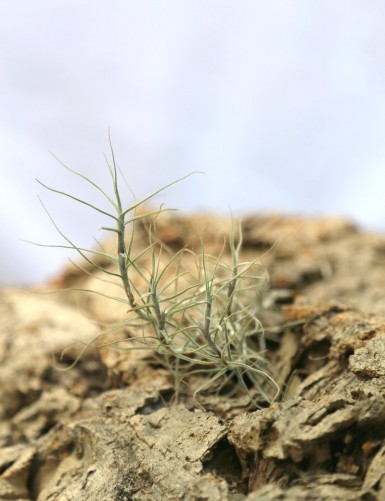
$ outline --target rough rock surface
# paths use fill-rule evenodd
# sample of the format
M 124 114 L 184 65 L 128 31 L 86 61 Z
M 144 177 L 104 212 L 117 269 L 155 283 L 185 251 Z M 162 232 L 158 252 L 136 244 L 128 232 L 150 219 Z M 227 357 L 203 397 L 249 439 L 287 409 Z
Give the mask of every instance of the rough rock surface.
M 226 500 L 268 501 L 283 500 L 385 500 L 385 237 L 363 233 L 348 222 L 338 219 L 305 219 L 276 216 L 249 217 L 243 221 L 244 244 L 243 258 L 260 258 L 271 278 L 261 297 L 261 318 L 265 327 L 268 354 L 282 390 L 279 399 L 269 407 L 258 409 L 247 407 L 240 399 L 205 395 L 204 410 L 196 408 L 187 394 L 175 402 L 172 379 L 161 365 L 141 351 L 117 350 L 116 339 L 111 337 L 111 345 L 99 342 L 98 335 L 106 323 L 124 319 L 125 306 L 96 295 L 85 296 L 75 292 L 51 295 L 12 290 L 0 291 L 0 500 L 101 500 Z M 166 216 L 158 222 L 159 237 L 172 249 L 199 246 L 202 232 L 211 253 L 220 252 L 229 222 L 220 218 Z M 72 267 L 45 288 L 75 286 L 109 293 L 108 284 L 96 281 L 95 275 L 83 277 Z M 69 368 L 76 361 L 81 347 L 86 348 L 77 364 Z

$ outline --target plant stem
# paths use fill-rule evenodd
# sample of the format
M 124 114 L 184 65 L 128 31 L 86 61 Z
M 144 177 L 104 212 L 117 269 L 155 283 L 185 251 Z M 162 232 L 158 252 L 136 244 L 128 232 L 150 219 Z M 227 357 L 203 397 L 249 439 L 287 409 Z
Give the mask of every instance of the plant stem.
M 124 237 L 125 231 L 125 216 L 123 212 L 118 215 L 117 227 L 118 231 L 118 244 L 117 248 L 118 254 L 118 259 L 120 275 L 124 289 L 130 305 L 134 309 L 136 309 L 137 305 L 131 289 L 129 280 L 127 264 L 126 263 L 127 255 L 125 241 Z

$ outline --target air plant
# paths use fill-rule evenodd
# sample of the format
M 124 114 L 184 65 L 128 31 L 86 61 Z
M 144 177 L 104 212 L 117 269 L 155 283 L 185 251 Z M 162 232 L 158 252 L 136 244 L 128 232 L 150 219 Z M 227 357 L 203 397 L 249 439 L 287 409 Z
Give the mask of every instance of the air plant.
M 44 188 L 88 207 L 110 220 L 111 224 L 101 229 L 116 236 L 116 253 L 107 252 L 101 244 L 97 249 L 81 248 L 62 232 L 46 209 L 51 221 L 66 243 L 58 246 L 76 251 L 86 265 L 75 264 L 84 271 L 90 273 L 85 268 L 97 270 L 105 275 L 103 280 L 118 285 L 123 294 L 115 296 L 107 295 L 106 299 L 125 302 L 129 315 L 119 325 L 127 325 L 134 334 L 125 340 L 129 349 L 148 349 L 173 375 L 176 392 L 180 389 L 181 382 L 188 384 L 190 379 L 198 377 L 200 382 L 193 392 L 193 399 L 199 406 L 199 395 L 206 393 L 227 394 L 245 393 L 256 406 L 269 404 L 278 396 L 279 389 L 273 378 L 266 358 L 262 327 L 257 317 L 258 309 L 256 298 L 261 282 L 257 261 L 240 262 L 240 253 L 242 242 L 241 226 L 232 221 L 228 241 L 217 256 L 207 255 L 203 241 L 199 253 L 186 248 L 173 252 L 157 238 L 156 231 L 157 218 L 167 209 L 162 206 L 156 210 L 145 209 L 157 194 L 187 177 L 171 182 L 142 199 L 126 206 L 120 186 L 123 176 L 116 163 L 114 153 L 111 146 L 112 162 L 107 164 L 112 183 L 112 194 L 84 175 L 61 163 L 71 173 L 77 176 L 101 193 L 107 202 L 109 209 L 105 209 L 63 191 L 50 187 L 39 181 Z M 147 244 L 138 251 L 137 238 L 138 225 L 146 228 Z M 195 266 L 195 273 L 183 265 L 186 256 L 193 259 Z

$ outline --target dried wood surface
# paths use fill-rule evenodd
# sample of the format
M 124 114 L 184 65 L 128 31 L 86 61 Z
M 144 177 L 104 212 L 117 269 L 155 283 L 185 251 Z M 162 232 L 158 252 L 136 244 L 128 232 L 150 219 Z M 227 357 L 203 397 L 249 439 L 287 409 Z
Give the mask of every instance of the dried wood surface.
M 249 501 L 302 500 L 385 500 L 385 238 L 362 233 L 344 220 L 291 218 L 280 216 L 248 217 L 244 222 L 244 258 L 260 257 L 270 274 L 270 284 L 263 293 L 261 317 L 266 328 L 268 352 L 283 390 L 282 398 L 266 409 L 246 409 L 242 400 L 205 395 L 205 411 L 195 408 L 188 395 L 174 402 L 172 381 L 166 371 L 142 352 L 117 351 L 112 345 L 86 351 L 74 369 L 62 370 L 77 358 L 79 342 L 90 343 L 100 331 L 98 323 L 121 319 L 126 309 L 119 304 L 108 304 L 98 296 L 83 297 L 78 294 L 46 295 L 7 289 L 0 294 L 0 500 L 77 501 L 164 500 L 245 500 Z M 223 219 L 206 217 L 179 218 L 168 216 L 159 223 L 159 236 L 175 250 L 186 244 L 199 246 L 202 231 L 212 253 L 221 248 L 229 223 Z M 76 285 L 106 288 L 93 277 L 81 278 L 75 269 L 69 269 L 46 287 Z M 269 338 L 269 328 L 281 324 L 288 326 L 274 331 Z

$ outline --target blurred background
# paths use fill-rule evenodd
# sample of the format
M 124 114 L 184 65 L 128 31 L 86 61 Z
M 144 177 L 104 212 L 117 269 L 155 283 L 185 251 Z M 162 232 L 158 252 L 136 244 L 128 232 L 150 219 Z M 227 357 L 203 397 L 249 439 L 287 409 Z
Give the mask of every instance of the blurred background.
M 49 243 L 63 243 L 39 202 L 39 195 L 61 229 L 80 245 L 92 245 L 92 236 L 98 236 L 99 217 L 88 209 L 46 192 L 35 182 L 34 177 L 52 186 L 98 202 L 87 186 L 60 166 L 50 151 L 67 164 L 103 184 L 109 181 L 103 154 L 109 155 L 108 134 L 109 126 L 117 160 L 137 197 L 144 196 L 158 187 L 193 170 L 204 171 L 162 194 L 157 200 L 187 212 L 207 210 L 227 214 L 229 205 L 236 214 L 275 210 L 306 215 L 345 215 L 366 229 L 385 230 L 385 3 L 381 0 L 322 0 L 243 1 L 213 0 L 92 0 L 0 0 L 0 218 L 1 230 L 0 281 L 2 285 L 27 285 L 54 276 L 63 265 L 69 252 L 34 247 L 20 239 Z

